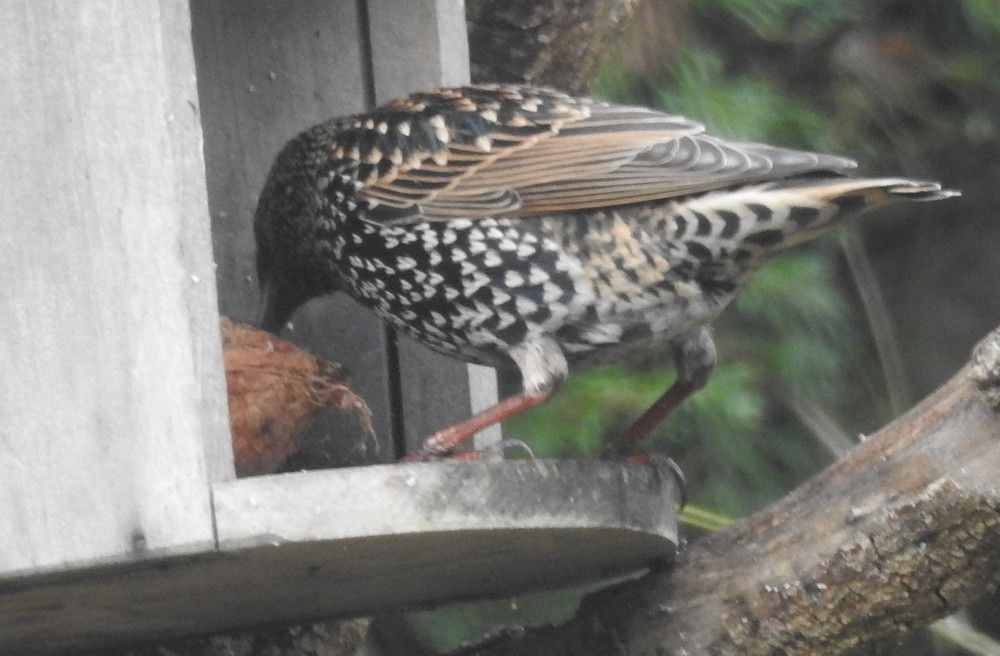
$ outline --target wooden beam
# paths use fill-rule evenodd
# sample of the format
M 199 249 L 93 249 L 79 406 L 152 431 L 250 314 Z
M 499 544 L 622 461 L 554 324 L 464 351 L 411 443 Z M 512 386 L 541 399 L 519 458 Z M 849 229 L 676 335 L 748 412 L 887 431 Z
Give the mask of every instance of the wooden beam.
M 464 4 L 463 0 L 413 0 L 404 4 L 391 0 L 367 0 L 369 37 L 372 48 L 372 76 L 375 103 L 379 104 L 414 91 L 469 83 L 469 49 L 466 31 Z M 496 376 L 490 368 L 465 364 L 432 352 L 401 335 L 398 339 L 398 363 L 400 374 L 401 425 L 407 450 L 418 448 L 423 439 L 438 429 L 457 422 L 497 402 Z M 481 448 L 500 440 L 500 429 L 498 425 L 484 432 L 476 439 L 476 447 Z
M 20 573 L 63 569 L 74 565 L 125 561 L 149 555 L 211 549 L 214 544 L 209 482 L 233 477 L 222 370 L 189 17 L 186 3 L 60 2 L 4 2 L 0 8 L 0 40 L 5 44 L 6 62 L 0 69 L 0 109 L 6 128 L 0 151 L 0 213 L 3 217 L 0 298 L 4 315 L 0 343 L 0 579 Z

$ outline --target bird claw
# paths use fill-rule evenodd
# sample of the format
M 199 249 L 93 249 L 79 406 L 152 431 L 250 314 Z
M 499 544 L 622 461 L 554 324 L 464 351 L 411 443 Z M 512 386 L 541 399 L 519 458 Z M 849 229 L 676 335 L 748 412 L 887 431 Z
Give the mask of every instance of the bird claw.
M 685 508 L 688 501 L 688 490 L 686 477 L 679 465 L 671 458 L 663 454 L 657 453 L 645 453 L 625 454 L 610 452 L 606 452 L 600 457 L 603 459 L 624 462 L 635 465 L 652 466 L 661 471 L 665 469 L 673 476 L 678 495 L 679 509 Z
M 498 442 L 490 445 L 480 451 L 484 459 L 493 460 L 501 460 L 505 459 L 506 451 L 512 448 L 524 450 L 529 459 L 534 460 L 535 456 L 530 446 L 524 441 L 517 439 L 503 439 Z
M 457 461 L 477 461 L 481 460 L 490 462 L 501 461 L 505 459 L 506 451 L 511 448 L 522 449 L 527 455 L 529 459 L 536 459 L 530 445 L 521 440 L 515 439 L 504 439 L 496 443 L 492 444 L 481 450 L 458 452 L 434 452 L 426 449 L 410 453 L 401 460 L 405 462 L 428 462 L 448 460 Z
M 687 505 L 688 499 L 688 490 L 686 477 L 683 471 L 673 459 L 665 456 L 661 456 L 662 461 L 656 464 L 664 465 L 670 471 L 674 478 L 678 493 L 678 508 L 682 509 Z

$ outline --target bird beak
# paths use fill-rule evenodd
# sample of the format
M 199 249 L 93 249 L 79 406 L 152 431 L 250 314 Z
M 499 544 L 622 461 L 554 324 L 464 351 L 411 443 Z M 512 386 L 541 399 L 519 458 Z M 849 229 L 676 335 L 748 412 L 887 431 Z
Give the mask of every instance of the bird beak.
M 258 323 L 265 330 L 277 335 L 287 324 L 292 315 L 297 308 L 305 299 L 298 293 L 282 284 L 277 279 L 271 278 L 263 286 L 264 307 L 262 316 Z

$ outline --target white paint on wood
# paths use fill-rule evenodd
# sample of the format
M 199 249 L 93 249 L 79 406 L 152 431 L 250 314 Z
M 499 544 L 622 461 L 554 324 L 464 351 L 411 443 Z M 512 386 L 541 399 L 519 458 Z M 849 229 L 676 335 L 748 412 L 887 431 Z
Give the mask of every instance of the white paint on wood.
M 376 102 L 381 103 L 414 91 L 465 84 L 469 81 L 469 54 L 465 18 L 464 2 L 460 0 L 411 0 L 405 3 L 394 0 L 367 0 L 372 48 L 372 65 Z
M 478 365 L 470 364 L 468 368 L 470 400 L 470 411 L 475 414 L 496 404 L 499 397 L 499 385 L 496 371 L 492 368 Z M 475 449 L 480 450 L 499 443 L 502 439 L 501 425 L 494 425 L 482 431 L 475 436 L 473 445 Z
M 0 42 L 4 43 L 5 63 L 0 69 L 0 112 L 6 130 L 0 145 L 0 305 L 4 317 L 0 337 L 0 578 L 16 572 L 56 569 L 82 563 L 123 561 L 151 552 L 181 552 L 211 549 L 214 543 L 208 481 L 232 476 L 209 231 L 187 3 L 71 2 L 47 1 L 0 4 Z
M 469 83 L 470 77 L 470 59 L 464 0 L 436 0 L 436 9 L 439 45 L 439 64 L 441 71 L 440 85 L 455 86 Z
M 215 250 L 219 265 L 220 311 L 236 320 L 253 323 L 262 308 L 255 268 L 255 247 L 252 223 L 257 201 L 273 159 L 288 140 L 306 128 L 329 118 L 364 111 L 366 104 L 355 1 L 306 0 L 295 3 L 294 7 L 281 2 L 233 0 L 200 0 L 191 6 L 205 145 L 205 155 Z

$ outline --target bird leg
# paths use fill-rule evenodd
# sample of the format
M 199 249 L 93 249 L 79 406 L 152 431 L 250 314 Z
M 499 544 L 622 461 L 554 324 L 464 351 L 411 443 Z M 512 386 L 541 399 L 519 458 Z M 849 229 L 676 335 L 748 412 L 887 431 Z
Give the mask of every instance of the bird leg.
M 536 459 L 530 445 L 519 439 L 502 439 L 501 441 L 489 445 L 483 449 L 449 453 L 443 456 L 436 456 L 453 461 L 501 461 L 505 459 L 507 451 L 515 449 L 522 451 L 529 459 Z M 408 460 L 404 457 L 403 461 Z
M 535 337 L 511 349 L 508 354 L 520 372 L 524 391 L 508 398 L 476 414 L 462 422 L 436 432 L 427 439 L 419 450 L 404 457 L 403 461 L 416 461 L 437 459 L 449 454 L 458 446 L 468 440 L 481 430 L 543 403 L 549 399 L 557 386 L 568 375 L 568 365 L 560 346 L 553 339 L 546 337 Z
M 446 456 L 483 429 L 512 417 L 538 405 L 549 399 L 552 393 L 550 388 L 535 393 L 523 392 L 508 398 L 478 413 L 459 423 L 437 431 L 426 439 L 419 450 L 406 455 L 402 460 L 408 462 L 433 460 Z
M 617 439 L 607 444 L 601 455 L 611 457 L 631 454 L 636 446 L 642 440 L 671 413 L 693 394 L 704 387 L 710 377 L 716 361 L 716 351 L 710 329 L 706 326 L 701 326 L 673 344 L 674 357 L 677 371 L 677 380 L 643 414 L 628 430 Z

